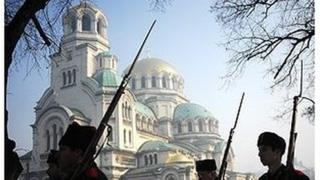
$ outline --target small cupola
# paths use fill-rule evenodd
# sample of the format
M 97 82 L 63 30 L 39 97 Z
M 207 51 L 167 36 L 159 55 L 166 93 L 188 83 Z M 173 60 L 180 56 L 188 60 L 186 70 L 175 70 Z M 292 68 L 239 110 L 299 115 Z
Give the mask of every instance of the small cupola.
M 110 53 L 109 51 L 105 51 L 100 53 L 96 56 L 96 69 L 97 71 L 103 69 L 108 69 L 116 71 L 117 69 L 117 61 L 118 61 L 116 56 L 111 54 Z

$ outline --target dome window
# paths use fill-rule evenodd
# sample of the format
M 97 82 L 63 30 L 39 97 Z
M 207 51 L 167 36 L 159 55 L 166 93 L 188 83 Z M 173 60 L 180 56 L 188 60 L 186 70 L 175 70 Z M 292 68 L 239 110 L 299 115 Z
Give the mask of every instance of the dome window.
M 156 77 L 154 76 L 152 76 L 152 87 L 156 87 Z
M 148 164 L 148 158 L 145 154 L 144 159 L 146 167 Z
M 153 163 L 153 158 L 151 154 L 149 156 L 150 161 L 150 165 L 154 164 Z
M 154 164 L 157 164 L 158 162 L 157 154 L 154 154 L 154 162 L 155 160 Z
M 203 130 L 203 122 L 201 121 L 199 121 L 199 132 L 202 132 Z
M 91 19 L 89 15 L 88 14 L 84 14 L 82 18 L 82 31 L 90 31 L 91 29 Z
M 180 122 L 179 121 L 177 125 L 178 127 L 178 133 L 181 133 L 182 131 L 182 127 Z
M 162 87 L 165 88 L 167 87 L 166 84 L 167 86 L 166 79 L 163 75 L 162 80 Z
M 141 88 L 145 88 L 146 86 L 146 80 L 144 76 L 141 78 Z
M 191 132 L 192 132 L 192 122 L 188 122 L 188 131 Z

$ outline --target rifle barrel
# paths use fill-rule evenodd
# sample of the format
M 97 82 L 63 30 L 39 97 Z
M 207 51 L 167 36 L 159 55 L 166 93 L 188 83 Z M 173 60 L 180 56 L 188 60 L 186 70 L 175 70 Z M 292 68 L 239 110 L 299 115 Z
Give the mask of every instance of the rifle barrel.
M 223 180 L 225 172 L 226 172 L 227 164 L 227 157 L 230 147 L 232 140 L 232 139 L 234 132 L 235 129 L 239 118 L 240 112 L 242 105 L 245 93 L 243 92 L 240 103 L 237 113 L 236 119 L 234 125 L 230 130 L 230 132 L 228 140 L 224 154 L 223 159 L 221 163 L 221 164 L 218 176 L 218 180 Z

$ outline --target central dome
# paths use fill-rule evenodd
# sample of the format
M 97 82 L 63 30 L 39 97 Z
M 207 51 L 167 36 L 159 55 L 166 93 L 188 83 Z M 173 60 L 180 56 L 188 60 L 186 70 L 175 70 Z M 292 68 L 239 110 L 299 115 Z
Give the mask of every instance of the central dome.
M 134 68 L 132 72 L 132 75 L 136 76 L 138 75 L 157 74 L 163 73 L 164 74 L 176 75 L 180 76 L 180 75 L 176 69 L 171 65 L 165 61 L 157 58 L 146 58 L 137 61 Z M 129 71 L 128 70 L 128 68 L 126 68 L 125 72 Z

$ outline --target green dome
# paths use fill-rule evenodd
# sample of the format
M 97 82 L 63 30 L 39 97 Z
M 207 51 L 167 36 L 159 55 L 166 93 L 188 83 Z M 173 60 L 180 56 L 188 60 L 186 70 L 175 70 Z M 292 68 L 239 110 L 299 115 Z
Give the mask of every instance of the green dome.
M 153 111 L 147 106 L 139 102 L 137 102 L 135 103 L 136 111 L 142 114 L 147 117 L 151 118 L 152 119 L 156 119 L 156 118 Z
M 141 145 L 138 151 L 139 152 L 146 152 L 163 151 L 171 151 L 182 150 L 188 152 L 187 150 L 179 146 L 172 144 L 167 143 L 162 141 L 148 141 Z
M 118 87 L 120 84 L 122 80 L 122 77 L 119 75 L 113 70 L 108 69 L 104 69 L 99 71 L 92 77 L 99 83 L 99 86 L 112 87 Z
M 206 109 L 203 107 L 197 104 L 191 103 L 184 103 L 179 105 L 175 108 L 174 115 L 174 120 L 178 121 L 182 121 L 188 119 L 194 119 L 198 117 L 203 118 L 208 118 L 206 117 L 214 118 L 214 117 L 211 112 Z

